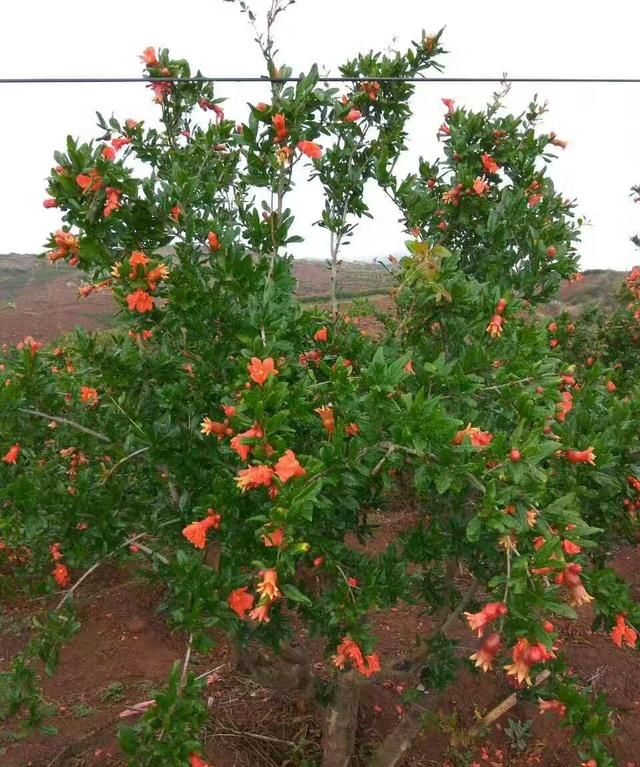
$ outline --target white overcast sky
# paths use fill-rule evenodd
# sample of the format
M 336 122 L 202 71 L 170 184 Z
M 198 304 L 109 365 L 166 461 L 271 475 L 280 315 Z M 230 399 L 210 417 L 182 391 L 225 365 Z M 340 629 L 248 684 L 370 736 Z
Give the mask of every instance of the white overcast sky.
M 610 0 L 606 3 L 515 0 L 505 3 L 458 0 L 454 3 L 413 0 L 299 0 L 281 19 L 276 34 L 283 60 L 299 73 L 315 62 L 331 70 L 357 51 L 407 45 L 425 29 L 428 33 L 446 25 L 442 43 L 451 52 L 442 58 L 447 76 L 465 76 L 640 76 L 638 45 L 640 4 L 634 0 Z M 100 3 L 90 0 L 2 2 L 0 30 L 0 76 L 127 76 L 140 74 L 138 55 L 145 46 L 167 47 L 207 75 L 262 75 L 264 67 L 245 20 L 234 5 L 218 0 L 131 0 L 127 3 Z M 640 206 L 629 199 L 629 186 L 640 181 L 640 84 L 607 85 L 515 84 L 506 105 L 518 113 L 536 92 L 551 106 L 544 126 L 570 142 L 551 173 L 564 195 L 578 199 L 580 211 L 591 223 L 583 232 L 582 266 L 627 269 L 640 260 L 628 236 L 640 230 Z M 0 195 L 0 252 L 39 252 L 48 233 L 58 225 L 58 213 L 41 208 L 54 149 L 63 147 L 67 133 L 87 139 L 96 136 L 95 111 L 126 117 L 150 119 L 157 110 L 143 84 L 73 85 L 0 85 L 0 145 L 2 152 Z M 420 154 L 432 159 L 439 153 L 435 133 L 443 115 L 442 97 L 453 97 L 458 103 L 479 109 L 495 89 L 489 84 L 418 84 L 408 156 L 403 161 L 402 170 L 411 170 Z M 402 251 L 402 235 L 393 206 L 380 192 L 370 196 L 375 219 L 363 224 L 344 257 L 368 259 Z M 303 185 L 293 205 L 302 211 L 298 229 L 308 240 L 296 252 L 303 257 L 326 257 L 326 235 L 310 225 L 322 207 L 320 194 Z M 228 96 L 227 115 L 239 120 L 245 119 L 244 103 L 268 98 L 266 85 L 224 84 L 217 87 L 216 96 Z M 269 0 L 253 0 L 253 8 L 265 8 Z

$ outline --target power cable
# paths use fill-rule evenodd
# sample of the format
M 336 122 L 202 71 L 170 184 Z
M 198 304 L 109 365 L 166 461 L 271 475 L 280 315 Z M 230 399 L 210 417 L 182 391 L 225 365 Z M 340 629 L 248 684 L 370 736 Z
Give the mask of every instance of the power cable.
M 372 77 L 368 78 L 336 76 L 317 78 L 320 83 L 364 83 L 373 81 L 380 82 L 439 83 L 504 83 L 591 84 L 640 84 L 640 78 L 608 77 L 509 77 L 505 75 L 501 77 Z M 215 77 L 194 76 L 192 77 L 34 77 L 16 78 L 4 77 L 0 78 L 0 84 L 9 85 L 50 84 L 86 84 L 167 83 L 280 83 L 299 82 L 301 78 L 296 77 L 282 78 L 256 77 L 229 77 L 225 76 Z

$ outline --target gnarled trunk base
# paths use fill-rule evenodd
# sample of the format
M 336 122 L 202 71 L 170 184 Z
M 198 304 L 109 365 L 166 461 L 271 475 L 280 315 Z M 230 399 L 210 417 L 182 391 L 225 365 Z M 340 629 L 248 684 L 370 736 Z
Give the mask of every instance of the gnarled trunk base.
M 370 767 L 395 767 L 400 764 L 405 755 L 409 750 L 422 728 L 425 711 L 423 707 L 413 703 L 399 723 L 385 739 L 375 752 Z
M 338 674 L 333 700 L 326 710 L 322 741 L 323 753 L 321 767 L 348 767 L 354 748 L 358 719 L 359 703 L 361 686 L 354 672 L 349 671 Z

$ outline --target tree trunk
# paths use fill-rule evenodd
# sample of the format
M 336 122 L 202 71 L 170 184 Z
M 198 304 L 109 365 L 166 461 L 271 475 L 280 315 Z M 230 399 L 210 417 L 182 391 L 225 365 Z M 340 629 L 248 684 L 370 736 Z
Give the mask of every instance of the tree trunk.
M 331 306 L 332 316 L 334 320 L 337 318 L 338 312 L 337 284 L 338 276 L 338 271 L 337 252 L 332 254 L 330 286 L 331 300 Z
M 405 755 L 411 747 L 414 740 L 422 728 L 425 709 L 417 704 L 413 704 L 399 723 L 385 739 L 375 752 L 370 767 L 394 767 L 400 764 Z
M 333 700 L 326 710 L 322 742 L 323 752 L 321 767 L 348 767 L 354 749 L 357 726 L 361 686 L 354 671 L 338 673 Z

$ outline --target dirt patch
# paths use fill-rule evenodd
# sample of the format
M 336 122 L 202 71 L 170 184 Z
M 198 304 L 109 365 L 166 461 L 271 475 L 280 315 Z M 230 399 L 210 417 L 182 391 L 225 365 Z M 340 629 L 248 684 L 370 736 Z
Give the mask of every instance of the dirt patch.
M 164 683 L 173 662 L 184 654 L 184 640 L 171 634 L 157 614 L 158 592 L 120 572 L 105 575 L 105 571 L 85 583 L 85 596 L 79 611 L 82 629 L 62 651 L 60 667 L 51 679 L 44 679 L 43 690 L 45 702 L 52 707 L 53 715 L 44 721 L 50 734 L 35 733 L 23 742 L 7 745 L 13 737 L 5 725 L 1 741 L 8 750 L 2 761 L 3 767 L 44 767 L 50 764 L 68 765 L 95 763 L 81 760 L 100 751 L 105 756 L 116 753 L 115 726 L 119 714 L 126 706 L 148 699 L 152 688 Z M 0 645 L 0 669 L 20 645 L 14 631 L 9 638 L 4 633 Z M 107 758 L 98 764 L 111 764 Z

